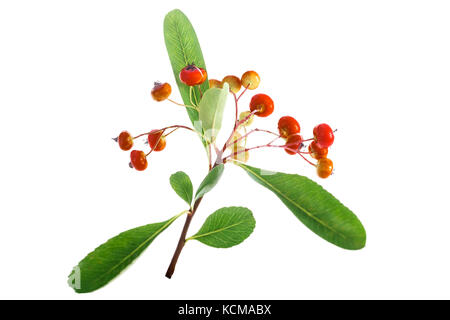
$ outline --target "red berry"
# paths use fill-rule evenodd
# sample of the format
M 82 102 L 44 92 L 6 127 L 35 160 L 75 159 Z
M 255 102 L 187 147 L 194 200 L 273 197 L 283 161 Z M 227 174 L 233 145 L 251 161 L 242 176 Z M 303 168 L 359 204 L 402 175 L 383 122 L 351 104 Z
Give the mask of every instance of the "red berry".
M 312 141 L 308 148 L 310 154 L 314 159 L 318 160 L 322 158 L 326 158 L 328 153 L 328 149 L 326 148 L 320 148 L 315 141 Z
M 198 67 L 192 64 L 187 66 L 180 71 L 179 77 L 181 81 L 185 84 L 189 86 L 193 86 L 198 85 L 202 83 L 206 80 L 207 76 L 207 73 L 205 69 L 201 68 Z
M 154 87 L 151 92 L 152 98 L 157 101 L 162 101 L 166 99 L 170 96 L 171 92 L 171 88 L 170 84 L 166 83 L 163 83 L 155 82 Z
M 317 165 L 317 173 L 320 178 L 326 178 L 330 176 L 332 174 L 333 170 L 333 163 L 330 159 L 326 158 L 321 158 L 323 159 L 319 159 Z
M 286 138 L 290 136 L 291 135 L 300 133 L 300 126 L 296 119 L 292 117 L 288 116 L 283 116 L 285 117 L 280 118 L 278 124 L 278 128 L 280 135 L 282 138 Z
M 146 155 L 143 151 L 137 150 L 133 150 L 130 154 L 131 163 L 134 168 L 139 171 L 142 171 L 146 169 L 148 165 Z
M 303 139 L 302 139 L 301 135 L 297 134 L 293 134 L 295 135 L 292 135 L 287 138 L 285 146 L 285 150 L 288 154 L 293 155 L 297 154 L 298 150 L 301 148 Z
M 260 117 L 266 117 L 273 113 L 274 108 L 274 104 L 273 101 L 268 95 L 264 94 L 257 94 L 252 97 L 250 104 L 250 109 L 252 112 L 256 110 L 257 111 L 255 114 Z
M 324 123 L 318 125 L 313 129 L 314 139 L 319 147 L 322 148 L 328 148 L 333 144 L 334 140 L 334 135 L 333 131 L 329 125 Z
M 127 151 L 131 149 L 133 145 L 133 139 L 131 135 L 126 131 L 122 131 L 124 132 L 121 132 L 117 139 L 119 146 L 122 150 Z
M 163 131 L 159 130 L 153 130 L 149 133 L 148 137 L 148 141 L 151 148 L 155 151 L 161 151 L 165 148 L 166 144 L 166 140 L 164 136 L 163 135 Z

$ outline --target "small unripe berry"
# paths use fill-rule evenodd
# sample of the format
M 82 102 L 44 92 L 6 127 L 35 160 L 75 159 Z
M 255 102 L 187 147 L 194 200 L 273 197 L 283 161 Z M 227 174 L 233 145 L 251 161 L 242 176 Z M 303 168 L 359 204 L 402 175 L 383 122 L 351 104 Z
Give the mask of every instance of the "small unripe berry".
M 210 88 L 223 88 L 223 84 L 222 82 L 215 79 L 209 79 L 209 84 Z
M 248 71 L 244 73 L 241 78 L 241 82 L 243 87 L 246 88 L 248 87 L 249 90 L 253 90 L 257 88 L 258 87 L 260 82 L 260 78 L 258 74 L 254 71 Z
M 245 111 L 241 113 L 240 113 L 239 117 L 239 121 L 243 121 L 245 118 L 250 117 L 242 124 L 240 125 L 244 126 L 249 126 L 253 123 L 254 119 L 254 115 L 248 116 L 252 113 L 249 111 Z
M 130 154 L 130 158 L 132 167 L 139 171 L 142 171 L 146 169 L 148 165 L 147 158 L 146 160 L 146 155 L 143 151 L 137 150 L 133 150 Z
M 163 131 L 159 130 L 153 130 L 149 133 L 148 137 L 148 141 L 151 148 L 155 151 L 161 151 L 165 148 L 166 144 L 166 139 L 163 135 Z
M 329 177 L 332 174 L 333 170 L 333 163 L 330 159 L 326 158 L 322 158 L 318 160 L 317 167 L 317 173 L 320 178 L 325 178 Z
M 285 148 L 286 153 L 293 155 L 297 154 L 297 153 L 302 146 L 302 141 L 303 141 L 302 137 L 298 134 L 294 134 L 294 135 L 289 136 L 286 141 Z
M 252 97 L 250 104 L 250 109 L 253 113 L 253 111 L 257 111 L 255 114 L 260 117 L 266 117 L 270 115 L 274 110 L 274 105 L 273 101 L 268 95 L 264 94 L 257 94 Z
M 131 135 L 126 131 L 124 131 L 120 133 L 117 139 L 119 146 L 122 150 L 127 151 L 131 149 L 133 145 L 133 139 Z
M 159 102 L 165 100 L 170 96 L 171 92 L 171 88 L 170 84 L 166 83 L 162 83 L 156 82 L 155 81 L 154 86 L 151 92 L 151 95 L 153 99 Z
M 288 116 L 283 116 L 285 117 L 280 118 L 278 124 L 278 129 L 281 137 L 285 139 L 291 135 L 300 133 L 300 126 L 296 119 L 292 117 Z
M 326 158 L 328 153 L 328 149 L 326 148 L 320 148 L 315 141 L 312 141 L 308 148 L 308 150 L 311 156 L 312 157 L 317 160 L 321 159 L 322 158 Z
M 222 83 L 228 83 L 229 85 L 230 91 L 234 93 L 238 93 L 240 91 L 241 87 L 241 81 L 238 77 L 230 75 L 223 78 Z

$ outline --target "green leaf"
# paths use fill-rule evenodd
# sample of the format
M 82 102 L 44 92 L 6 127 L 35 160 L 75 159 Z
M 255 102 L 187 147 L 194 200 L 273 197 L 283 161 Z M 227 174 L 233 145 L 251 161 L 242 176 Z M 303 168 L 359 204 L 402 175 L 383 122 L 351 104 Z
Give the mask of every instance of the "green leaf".
M 209 246 L 219 248 L 228 248 L 239 244 L 249 237 L 253 231 L 255 226 L 255 220 L 250 210 L 243 207 L 226 207 L 218 210 L 209 216 L 199 231 L 193 236 L 188 239 L 189 240 L 195 239 Z
M 168 13 L 164 20 L 164 37 L 167 50 L 175 78 L 177 84 L 184 104 L 191 105 L 191 101 L 190 92 L 191 88 L 180 81 L 179 77 L 179 73 L 183 68 L 192 63 L 199 67 L 206 69 L 205 63 L 199 42 L 194 29 L 188 19 L 181 10 L 176 9 Z M 199 119 L 198 112 L 194 109 L 190 108 L 186 108 L 191 121 L 194 125 Z M 192 100 L 197 106 L 200 102 L 200 91 L 196 88 L 192 90 Z M 200 87 L 203 93 L 209 89 L 209 82 L 207 79 Z
M 187 205 L 191 205 L 193 196 L 193 186 L 191 181 L 189 177 L 186 173 L 180 171 L 173 174 L 171 175 L 170 179 L 170 183 L 175 192 L 184 200 L 189 204 Z
M 180 216 L 186 212 L 184 212 L 164 222 L 151 224 L 132 229 L 124 232 L 110 239 L 90 253 L 75 267 L 69 276 L 68 283 L 77 293 L 85 293 L 94 291 L 105 285 L 118 275 L 138 257 L 152 242 L 156 237 L 176 220 Z
M 226 83 L 224 83 L 223 88 L 212 88 L 206 91 L 201 100 L 199 107 L 199 118 L 201 121 L 204 134 L 206 138 L 210 143 L 214 141 L 218 134 L 221 128 L 224 109 L 226 102 L 229 90 L 229 85 Z
M 279 173 L 266 171 L 240 163 L 238 165 L 244 169 L 258 183 L 275 193 L 286 206 L 293 212 L 295 216 L 311 230 L 324 239 L 336 245 L 345 249 L 356 250 L 364 247 L 366 240 L 366 233 L 364 227 L 354 213 L 342 204 L 332 195 L 315 182 L 303 176 L 292 174 Z
M 207 193 L 213 189 L 220 179 L 222 175 L 224 170 L 224 166 L 223 164 L 219 164 L 209 172 L 207 176 L 204 179 L 197 190 L 195 197 L 195 201 L 196 200 L 202 197 Z

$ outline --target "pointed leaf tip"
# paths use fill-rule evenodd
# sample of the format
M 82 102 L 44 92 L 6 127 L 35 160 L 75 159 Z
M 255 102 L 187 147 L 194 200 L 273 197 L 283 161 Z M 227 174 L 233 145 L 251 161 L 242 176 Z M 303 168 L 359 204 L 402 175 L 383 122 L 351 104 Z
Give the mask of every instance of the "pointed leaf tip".
M 224 170 L 224 166 L 223 164 L 219 164 L 210 171 L 204 179 L 200 185 L 196 193 L 195 197 L 195 201 L 203 196 L 214 188 L 220 179 L 222 175 Z
M 366 240 L 366 233 L 362 224 L 355 214 L 332 195 L 315 182 L 305 177 L 300 175 L 266 171 L 240 163 L 238 165 L 246 171 L 254 180 L 274 193 L 299 220 L 312 231 L 324 239 L 344 249 L 355 250 L 361 249 L 365 246 Z

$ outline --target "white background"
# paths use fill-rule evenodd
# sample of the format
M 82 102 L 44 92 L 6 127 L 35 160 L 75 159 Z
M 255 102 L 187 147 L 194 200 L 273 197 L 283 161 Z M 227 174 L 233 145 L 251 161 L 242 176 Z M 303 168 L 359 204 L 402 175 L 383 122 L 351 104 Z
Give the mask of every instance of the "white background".
M 2 1 L 0 5 L 0 129 L 1 133 L 0 198 L 0 298 L 56 298 L 67 299 L 144 298 L 152 299 L 275 298 L 450 298 L 448 183 L 449 179 L 448 112 L 450 105 L 450 5 L 444 1 L 188 1 Z M 120 151 L 111 139 L 125 128 L 135 134 L 173 124 L 190 125 L 184 109 L 168 103 L 156 103 L 148 96 L 154 80 L 169 81 L 174 87 L 173 99 L 179 100 L 163 38 L 163 18 L 168 11 L 179 7 L 191 19 L 200 40 L 210 77 L 217 78 L 254 69 L 263 77 L 258 91 L 270 94 L 277 108 L 272 116 L 255 122 L 259 128 L 275 129 L 279 116 L 292 115 L 300 121 L 305 138 L 311 136 L 313 126 L 324 121 L 339 129 L 329 155 L 335 163 L 335 176 L 319 181 L 309 164 L 278 149 L 252 152 L 249 164 L 264 168 L 305 175 L 319 182 L 356 213 L 367 229 L 367 247 L 360 251 L 346 251 L 329 244 L 309 231 L 267 190 L 254 183 L 241 169 L 229 164 L 218 187 L 205 198 L 191 226 L 190 233 L 196 232 L 207 215 L 222 206 L 237 205 L 250 207 L 257 221 L 255 232 L 242 245 L 229 249 L 213 249 L 192 240 L 184 249 L 172 281 L 164 277 L 185 218 L 180 219 L 154 241 L 144 254 L 116 280 L 94 293 L 77 296 L 65 282 L 72 267 L 98 245 L 121 231 L 148 223 L 163 221 L 186 208 L 171 189 L 167 178 L 178 169 L 188 173 L 196 186 L 207 172 L 207 165 L 200 141 L 192 134 L 179 131 L 170 137 L 165 152 L 153 154 L 145 173 L 128 169 L 128 153 Z M 229 104 L 223 132 L 228 132 L 232 122 L 233 104 Z M 242 99 L 241 110 L 246 110 L 252 92 Z

